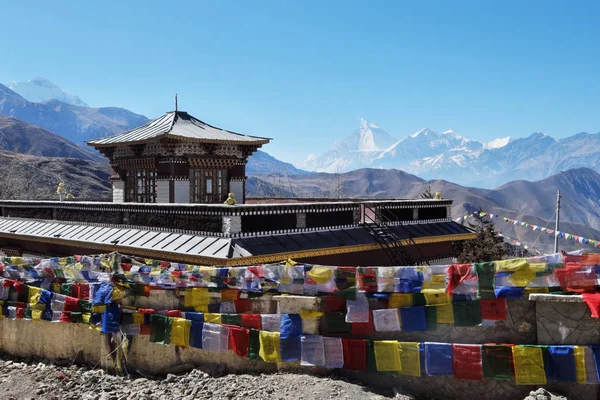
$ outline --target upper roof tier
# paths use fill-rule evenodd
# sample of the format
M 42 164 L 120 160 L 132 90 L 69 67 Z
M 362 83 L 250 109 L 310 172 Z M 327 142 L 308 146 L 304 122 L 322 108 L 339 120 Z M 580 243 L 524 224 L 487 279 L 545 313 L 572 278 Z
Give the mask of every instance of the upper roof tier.
M 258 145 L 266 144 L 272 139 L 262 137 L 248 136 L 221 129 L 210 125 L 193 117 L 186 112 L 180 111 L 171 111 L 158 118 L 153 120 L 142 126 L 126 132 L 113 136 L 90 140 L 85 143 L 95 147 L 113 147 L 118 145 L 144 143 L 152 141 L 162 138 L 172 138 L 176 139 L 197 141 L 206 143 L 223 144 Z

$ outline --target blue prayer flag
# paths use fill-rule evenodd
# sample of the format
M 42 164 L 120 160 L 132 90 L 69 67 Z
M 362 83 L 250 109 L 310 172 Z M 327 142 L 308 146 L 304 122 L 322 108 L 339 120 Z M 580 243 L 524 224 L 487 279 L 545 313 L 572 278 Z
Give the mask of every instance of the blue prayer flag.
M 202 349 L 202 335 L 203 327 L 204 323 L 200 321 L 196 320 L 191 320 L 191 324 L 189 342 L 191 347 Z M 187 319 L 187 312 L 186 317 Z
M 102 320 L 101 333 L 116 333 L 120 331 L 120 316 L 121 312 L 120 307 L 116 304 L 110 304 L 106 306 Z
M 453 375 L 453 355 L 452 345 L 448 343 L 427 343 L 426 341 L 425 346 L 426 363 L 427 375 L 432 376 Z
M 548 353 L 546 369 L 546 376 L 548 380 L 571 382 L 576 382 L 576 367 L 575 363 L 574 350 L 573 346 L 548 346 Z
M 411 307 L 404 307 L 400 308 L 400 314 L 402 325 L 402 330 L 407 331 L 423 331 L 427 330 L 426 313 L 425 306 L 413 306 Z

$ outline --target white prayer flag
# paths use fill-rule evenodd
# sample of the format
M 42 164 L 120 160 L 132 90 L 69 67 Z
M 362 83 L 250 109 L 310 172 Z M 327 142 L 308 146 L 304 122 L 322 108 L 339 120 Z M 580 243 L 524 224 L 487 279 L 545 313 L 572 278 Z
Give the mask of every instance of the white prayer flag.
M 401 329 L 399 316 L 398 309 L 382 309 L 378 310 L 373 310 L 373 319 L 375 330 L 379 332 L 383 332 L 400 331 Z

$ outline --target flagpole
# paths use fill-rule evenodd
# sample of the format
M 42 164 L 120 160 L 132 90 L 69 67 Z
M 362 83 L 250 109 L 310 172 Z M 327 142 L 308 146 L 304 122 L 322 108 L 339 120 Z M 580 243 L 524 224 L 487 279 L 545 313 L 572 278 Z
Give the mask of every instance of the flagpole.
M 556 215 L 555 234 L 554 249 L 554 253 L 558 253 L 558 240 L 559 234 L 560 214 L 560 198 L 561 198 L 560 194 L 560 190 L 558 190 L 557 193 L 557 202 Z

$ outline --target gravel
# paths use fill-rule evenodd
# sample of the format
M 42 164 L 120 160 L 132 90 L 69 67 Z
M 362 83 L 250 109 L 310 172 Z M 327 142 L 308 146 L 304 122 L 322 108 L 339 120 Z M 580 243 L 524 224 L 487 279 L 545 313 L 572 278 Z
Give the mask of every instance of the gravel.
M 254 375 L 244 374 L 232 375 L 213 369 L 209 373 L 196 369 L 184 374 L 169 374 L 161 379 L 137 376 L 128 378 L 107 373 L 103 370 L 73 365 L 67 362 L 53 362 L 32 358 L 20 359 L 4 354 L 0 354 L 0 399 L 10 400 L 43 398 L 47 400 L 61 399 L 70 400 L 113 400 L 228 399 L 266 399 L 289 400 L 304 399 L 379 400 L 394 398 L 398 400 L 408 400 L 414 398 L 397 387 L 388 391 L 371 388 L 360 383 L 350 381 L 345 378 L 333 376 L 323 377 L 291 373 L 279 373 Z M 524 400 L 566 400 L 565 397 L 553 394 L 541 388 L 530 393 Z
M 244 374 L 238 375 L 210 374 L 196 369 L 181 375 L 170 374 L 160 380 L 142 377 L 127 378 L 107 373 L 100 369 L 94 369 L 73 365 L 59 365 L 46 360 L 36 360 L 32 358 L 21 360 L 3 354 L 0 358 L 0 398 L 5 400 L 30 399 L 117 400 L 154 399 L 162 400 L 173 399 L 279 399 L 283 400 L 302 399 L 349 399 L 381 400 L 395 397 L 394 393 L 376 390 L 354 382 L 332 376 L 326 377 L 319 377 L 300 374 L 284 373 L 253 375 Z

